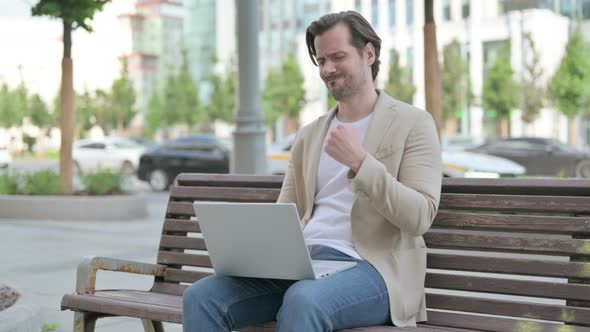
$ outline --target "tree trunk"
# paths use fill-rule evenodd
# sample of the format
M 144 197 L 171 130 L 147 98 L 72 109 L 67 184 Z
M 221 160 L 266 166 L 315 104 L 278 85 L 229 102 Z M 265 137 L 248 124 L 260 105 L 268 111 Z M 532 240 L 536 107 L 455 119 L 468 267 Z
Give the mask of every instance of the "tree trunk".
M 63 36 L 64 50 L 62 62 L 61 102 L 60 124 L 61 134 L 60 159 L 60 190 L 64 193 L 72 193 L 73 189 L 73 170 L 72 149 L 74 134 L 75 119 L 74 115 L 75 109 L 74 101 L 73 78 L 73 62 L 71 56 L 71 45 L 72 47 L 71 35 L 72 31 L 70 22 L 63 20 Z
M 577 144 L 577 135 L 578 137 L 577 128 L 577 123 L 575 115 L 570 117 L 568 117 L 568 133 L 569 131 L 568 141 L 569 145 L 574 146 L 578 145 Z
M 441 111 L 442 107 L 441 96 L 441 82 L 437 48 L 436 29 L 433 12 L 433 0 L 424 0 L 425 15 L 424 36 L 424 57 L 426 102 L 426 110 L 430 112 L 435 122 L 439 137 L 441 134 Z
M 285 117 L 285 131 L 284 129 L 285 136 L 296 134 L 299 128 L 299 122 L 297 117 L 287 117 L 289 116 Z
M 504 138 L 510 137 L 510 119 L 505 117 L 501 119 L 501 137 Z

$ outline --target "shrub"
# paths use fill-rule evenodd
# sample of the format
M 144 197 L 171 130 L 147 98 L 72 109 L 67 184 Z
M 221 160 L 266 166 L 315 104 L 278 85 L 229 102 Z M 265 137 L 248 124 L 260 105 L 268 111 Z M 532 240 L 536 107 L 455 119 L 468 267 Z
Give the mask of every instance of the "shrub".
M 20 177 L 17 173 L 10 174 L 12 173 L 2 173 L 0 176 L 0 194 L 7 195 L 13 195 L 19 193 L 19 187 Z
M 124 176 L 122 173 L 109 171 L 110 170 L 100 170 L 96 172 L 84 174 L 81 176 L 81 180 L 84 185 L 87 192 L 92 195 L 101 195 L 121 193 L 122 191 L 122 185 L 124 180 Z
M 58 174 L 53 171 L 47 170 L 43 170 L 23 175 L 23 183 L 22 194 L 33 195 L 50 195 L 57 194 L 59 190 L 60 178 Z

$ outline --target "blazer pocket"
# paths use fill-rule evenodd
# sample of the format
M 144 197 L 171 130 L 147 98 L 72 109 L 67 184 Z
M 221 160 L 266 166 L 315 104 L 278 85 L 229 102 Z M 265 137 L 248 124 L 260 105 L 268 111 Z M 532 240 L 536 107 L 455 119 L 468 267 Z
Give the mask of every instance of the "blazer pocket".
M 413 248 L 400 250 L 394 257 L 398 265 L 399 272 L 403 290 L 402 295 L 403 312 L 404 318 L 408 319 L 414 316 L 420 309 L 421 302 L 425 293 L 426 257 L 426 247 L 417 247 Z
M 391 155 L 402 147 L 398 144 L 391 144 L 377 150 L 375 154 L 375 158 L 378 159 L 383 159 Z

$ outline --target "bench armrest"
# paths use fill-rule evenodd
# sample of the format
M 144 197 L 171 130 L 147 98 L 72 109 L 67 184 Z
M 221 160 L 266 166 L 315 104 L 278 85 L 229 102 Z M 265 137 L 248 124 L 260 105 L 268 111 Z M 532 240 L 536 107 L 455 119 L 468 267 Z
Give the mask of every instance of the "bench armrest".
M 125 260 L 115 259 L 105 257 L 89 256 L 85 256 L 82 261 L 78 266 L 77 270 L 76 291 L 77 294 L 93 294 L 95 290 L 96 278 L 96 274 L 98 270 L 123 272 L 146 275 L 159 276 L 164 276 L 166 266 L 162 265 L 144 263 Z

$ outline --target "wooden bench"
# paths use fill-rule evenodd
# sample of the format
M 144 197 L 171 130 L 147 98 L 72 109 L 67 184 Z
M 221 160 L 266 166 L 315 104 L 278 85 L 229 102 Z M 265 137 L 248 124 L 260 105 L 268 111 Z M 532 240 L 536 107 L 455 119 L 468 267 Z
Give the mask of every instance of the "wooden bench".
M 432 229 L 424 236 L 428 247 L 428 273 L 426 277 L 428 322 L 419 324 L 417 331 L 562 331 L 590 331 L 590 180 L 498 179 L 456 179 L 444 178 L 440 208 Z M 211 273 L 210 262 L 191 203 L 196 200 L 251 202 L 271 202 L 277 199 L 282 181 L 282 176 L 257 176 L 180 174 L 171 189 L 156 264 L 148 264 L 88 256 L 78 267 L 76 293 L 63 296 L 62 308 L 75 311 L 75 331 L 92 331 L 96 319 L 109 316 L 128 316 L 142 319 L 146 331 L 163 331 L 161 322 L 182 323 L 182 293 L 187 286 Z M 95 290 L 96 270 L 118 271 L 156 276 L 151 291 L 121 290 Z M 406 330 L 391 326 L 380 326 L 346 331 L 387 331 Z M 242 331 L 274 331 L 274 323 L 268 323 Z

